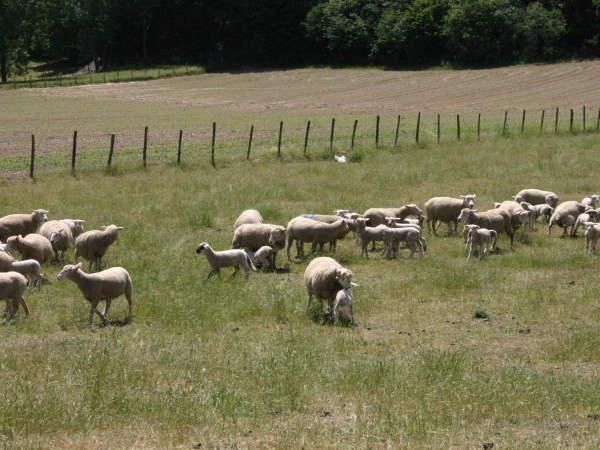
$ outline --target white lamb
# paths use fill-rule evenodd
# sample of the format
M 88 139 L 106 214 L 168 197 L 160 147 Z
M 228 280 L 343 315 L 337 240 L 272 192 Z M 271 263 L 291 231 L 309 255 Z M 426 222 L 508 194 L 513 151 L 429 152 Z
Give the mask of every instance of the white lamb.
M 355 326 L 356 324 L 353 311 L 353 303 L 354 299 L 350 288 L 340 290 L 336 295 L 334 310 L 334 324 L 337 322 L 340 310 L 346 319 L 351 320 L 352 325 Z
M 208 279 L 214 274 L 220 275 L 220 269 L 223 267 L 234 267 L 234 276 L 241 267 L 248 277 L 250 267 L 254 271 L 259 271 L 252 262 L 248 254 L 242 250 L 236 249 L 221 251 L 214 251 L 209 244 L 204 242 L 200 244 L 196 250 L 196 254 L 204 254 L 211 268 L 211 270 L 208 275 Z
M 395 217 L 403 220 L 410 215 L 413 215 L 420 218 L 423 214 L 416 204 L 409 204 L 398 208 L 371 208 L 366 211 L 363 216 L 365 219 L 369 219 L 369 223 L 370 227 L 376 227 L 379 225 L 385 225 L 387 222 L 386 217 Z
M 254 253 L 249 247 L 245 247 L 244 250 L 251 258 L 260 262 L 261 266 L 260 270 L 263 271 L 268 268 L 273 266 L 274 257 L 279 250 L 278 246 L 263 246 Z
M 77 237 L 85 232 L 83 224 L 85 223 L 85 220 L 77 219 L 62 219 L 58 221 L 65 224 L 70 228 L 73 238 L 73 240 L 77 238 Z
M 535 211 L 535 218 L 536 220 L 541 217 L 543 223 L 548 223 L 551 217 L 554 213 L 554 208 L 553 208 L 549 205 L 545 204 L 542 204 L 538 205 L 534 205 Z
M 433 234 L 437 236 L 437 229 L 441 223 L 447 223 L 449 235 L 457 232 L 458 217 L 463 208 L 473 209 L 476 194 L 470 194 L 468 195 L 460 195 L 460 199 L 449 197 L 435 197 L 428 200 L 424 206 L 427 219 L 427 226 L 430 234 L 433 227 Z
M 373 228 L 371 227 L 367 227 L 366 224 L 369 219 L 367 218 L 356 219 L 357 230 L 357 234 L 361 242 L 361 257 L 364 255 L 368 260 L 368 244 L 371 242 L 376 242 L 383 241 L 385 248 L 388 249 L 391 245 L 392 233 L 391 229 L 384 225 Z
M 590 195 L 589 197 L 585 197 L 581 202 L 581 204 L 592 207 L 592 208 L 596 208 L 596 206 L 600 200 L 600 195 Z
M 280 225 L 266 224 L 244 224 L 235 229 L 231 249 L 242 249 L 248 246 L 252 251 L 256 251 L 263 246 L 276 246 L 281 249 L 285 247 L 286 229 Z M 274 256 L 272 269 L 276 269 L 276 259 Z
M 44 274 L 41 273 L 41 267 L 39 262 L 33 259 L 29 259 L 22 261 L 14 261 L 11 265 L 10 270 L 16 272 L 20 273 L 28 279 L 27 288 L 37 285 L 41 287 L 42 280 L 44 279 Z
M 534 224 L 536 217 L 536 211 L 535 206 L 530 204 L 530 203 L 524 201 L 519 203 L 523 209 L 525 211 L 529 213 L 529 219 L 528 228 L 531 232 L 534 228 Z
M 598 222 L 598 218 L 600 217 L 600 210 L 590 209 L 583 213 L 578 216 L 573 231 L 573 236 L 576 236 L 578 228 L 582 225 L 585 229 L 585 222 Z
M 494 230 L 489 230 L 472 224 L 464 226 L 469 229 L 468 230 L 470 246 L 469 253 L 467 260 L 470 260 L 472 255 L 474 246 L 478 247 L 479 260 L 482 260 L 488 251 L 488 246 L 491 241 L 491 250 L 493 251 L 495 247 L 497 239 L 497 232 Z
M 600 237 L 600 224 L 593 222 L 587 222 L 584 224 L 585 228 L 585 252 L 588 253 L 588 250 L 595 251 L 597 242 Z

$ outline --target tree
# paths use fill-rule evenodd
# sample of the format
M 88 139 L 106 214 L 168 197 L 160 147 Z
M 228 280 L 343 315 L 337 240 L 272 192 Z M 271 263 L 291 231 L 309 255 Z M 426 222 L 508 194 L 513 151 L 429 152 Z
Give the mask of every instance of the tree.
M 34 33 L 35 29 L 34 25 L 35 21 L 34 14 L 36 10 L 35 0 L 0 0 L 0 74 L 2 83 L 7 83 L 10 72 L 14 74 L 21 72 L 26 66 L 29 60 L 29 51 Z

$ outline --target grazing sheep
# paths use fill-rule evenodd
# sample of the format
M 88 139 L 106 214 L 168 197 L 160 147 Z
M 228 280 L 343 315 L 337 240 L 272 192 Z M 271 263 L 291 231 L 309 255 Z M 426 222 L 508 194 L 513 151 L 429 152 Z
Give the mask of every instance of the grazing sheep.
M 85 223 L 85 220 L 77 219 L 63 219 L 58 221 L 65 224 L 70 228 L 73 238 L 73 240 L 77 238 L 79 235 L 83 234 L 85 230 L 84 229 L 83 223 Z
M 535 217 L 536 221 L 540 216 L 542 218 L 542 222 L 544 223 L 548 223 L 551 217 L 554 212 L 554 209 L 549 205 L 545 204 L 541 204 L 539 205 L 534 205 L 535 211 Z
M 571 235 L 573 236 L 574 227 L 578 216 L 586 211 L 590 208 L 576 201 L 566 201 L 557 206 L 549 222 L 548 233 L 550 236 L 552 226 L 555 224 L 563 228 L 563 232 L 562 236 L 567 236 L 567 227 L 571 226 Z
M 307 310 L 310 306 L 313 295 L 320 301 L 322 313 L 323 309 L 323 300 L 328 300 L 328 312 L 332 309 L 334 300 L 339 291 L 345 289 L 350 289 L 352 285 L 356 285 L 352 281 L 353 275 L 351 271 L 343 267 L 331 257 L 316 257 L 307 267 L 304 274 L 304 280 L 308 295 L 308 299 Z
M 260 224 L 265 223 L 260 213 L 256 210 L 251 209 L 243 211 L 240 215 L 236 220 L 234 224 L 234 231 L 240 226 L 244 224 Z
M 249 255 L 242 250 L 234 249 L 223 251 L 214 251 L 209 244 L 204 242 L 200 244 L 196 250 L 196 254 L 204 254 L 211 268 L 211 270 L 208 275 L 208 279 L 214 274 L 220 274 L 220 269 L 223 267 L 234 267 L 234 276 L 241 267 L 248 277 L 250 267 L 254 271 L 259 271 L 252 262 Z
M 530 216 L 530 210 L 524 210 L 522 206 L 518 203 L 514 201 L 505 201 L 500 204 L 500 206 L 494 210 L 504 210 L 509 213 L 511 218 L 511 222 L 513 230 L 517 230 L 522 224 L 527 225 L 529 224 Z
M 0 252 L 0 272 L 7 272 L 11 270 L 10 268 L 15 259 L 7 252 Z
M 89 274 L 84 273 L 81 269 L 82 263 L 74 265 L 66 265 L 57 276 L 57 280 L 61 281 L 67 279 L 74 281 L 87 301 L 91 302 L 91 307 L 87 324 L 92 325 L 93 313 L 95 312 L 100 316 L 103 322 L 107 321 L 107 314 L 111 305 L 111 301 L 124 294 L 127 300 L 129 308 L 126 321 L 132 320 L 132 282 L 129 274 L 123 267 L 113 267 L 97 273 Z M 100 301 L 106 301 L 104 313 L 100 313 L 97 307 Z
M 41 264 L 51 260 L 53 252 L 52 251 L 52 246 L 49 240 L 40 234 L 30 234 L 25 237 L 19 236 L 13 236 L 8 238 L 7 243 L 7 250 L 11 253 L 18 252 L 21 256 L 21 260 L 34 259 Z
M 280 225 L 264 224 L 244 224 L 235 229 L 232 244 L 232 249 L 242 249 L 248 246 L 252 251 L 256 251 L 265 245 L 272 246 L 276 246 L 281 249 L 285 247 L 286 229 Z M 272 269 L 276 269 L 276 253 L 273 258 L 273 264 Z
M 10 270 L 16 272 L 20 273 L 28 279 L 27 287 L 38 285 L 40 288 L 44 276 L 41 272 L 41 267 L 38 261 L 31 259 L 21 261 L 14 261 L 11 265 Z
M 390 228 L 395 228 L 410 227 L 414 228 L 418 230 L 420 234 L 419 240 L 421 244 L 422 250 L 426 252 L 427 250 L 427 243 L 425 238 L 422 234 L 422 226 L 411 223 L 409 218 L 399 222 L 399 219 L 393 218 L 389 218 L 387 226 Z M 406 223 L 408 219 L 409 223 Z
M 431 233 L 431 229 L 430 224 L 432 224 L 433 230 L 433 234 L 437 236 L 437 229 L 441 223 L 447 223 L 449 234 L 457 233 L 457 219 L 463 208 L 473 209 L 476 194 L 468 195 L 461 195 L 459 199 L 448 197 L 435 197 L 428 200 L 424 205 L 427 219 L 428 232 Z
M 0 219 L 0 241 L 6 243 L 8 238 L 12 236 L 16 236 L 20 235 L 25 236 L 36 231 L 41 222 L 45 222 L 48 220 L 47 216 L 48 210 L 39 209 L 34 211 L 30 214 L 14 214 L 5 216 Z
M 387 222 L 386 217 L 395 217 L 402 220 L 406 219 L 410 214 L 420 218 L 423 214 L 416 204 L 410 204 L 397 208 L 371 208 L 366 211 L 363 216 L 365 219 L 369 219 L 369 227 L 376 227 L 379 225 L 385 225 Z
M 4 322 L 9 322 L 14 316 L 18 310 L 20 304 L 28 317 L 30 314 L 27 304 L 23 296 L 27 285 L 27 279 L 19 273 L 12 271 L 3 273 L 0 273 L 0 300 L 5 300 L 6 304 L 6 309 L 5 314 L 8 314 Z
M 589 197 L 585 197 L 581 202 L 581 204 L 595 208 L 598 203 L 600 200 L 600 195 L 590 195 Z
M 504 232 L 510 237 L 510 248 L 513 249 L 514 233 L 511 224 L 511 216 L 506 210 L 500 209 L 494 209 L 479 213 L 475 210 L 471 210 L 466 208 L 461 211 L 458 221 L 462 222 L 466 225 L 473 224 L 489 230 L 494 230 L 498 234 Z M 464 234 L 465 242 L 467 242 L 468 236 Z
M 317 244 L 323 244 L 336 239 L 348 233 L 350 229 L 345 219 L 340 219 L 333 223 L 326 223 L 306 218 L 301 216 L 293 219 L 288 223 L 287 228 L 288 239 L 287 248 L 287 253 L 288 261 L 291 261 L 290 249 L 295 239 L 298 242 L 297 247 L 297 257 L 302 257 L 302 252 L 301 248 L 304 242 L 312 242 L 311 254 L 315 252 Z
M 255 252 L 254 252 L 249 248 L 245 246 L 244 250 L 248 255 L 251 259 L 258 260 L 261 264 L 261 271 L 263 271 L 267 268 L 273 266 L 273 260 L 274 256 L 280 249 L 276 246 L 264 246 Z
M 55 256 L 55 260 L 59 260 L 58 252 L 61 251 L 60 259 L 64 259 L 64 254 L 70 247 L 73 241 L 73 237 L 71 229 L 69 226 L 61 221 L 52 220 L 45 223 L 40 227 L 39 233 L 48 239 L 51 243 Z
M 418 247 L 421 258 L 423 251 L 423 246 L 421 242 L 421 230 L 414 227 L 402 227 L 400 228 L 390 228 L 391 234 L 390 246 L 385 251 L 386 257 L 392 257 L 391 251 L 394 257 L 397 255 L 398 247 L 399 242 L 405 242 L 407 247 L 411 249 L 409 257 L 411 260 Z
M 590 249 L 594 252 L 596 249 L 596 244 L 600 236 L 600 224 L 593 222 L 584 222 L 585 230 L 585 249 L 586 255 Z
M 364 255 L 368 260 L 368 245 L 370 242 L 383 241 L 386 249 L 389 249 L 391 245 L 392 233 L 391 229 L 384 225 L 379 226 L 374 228 L 366 226 L 366 222 L 371 219 L 366 218 L 356 219 L 357 230 L 357 234 L 361 242 L 361 257 Z
M 482 228 L 477 225 L 470 224 L 464 226 L 468 229 L 470 248 L 467 260 L 470 260 L 472 255 L 474 246 L 478 247 L 479 260 L 483 259 L 488 250 L 488 246 L 491 240 L 491 250 L 493 251 L 495 247 L 497 239 L 497 232 L 494 230 L 490 230 Z
M 355 326 L 356 325 L 353 311 L 353 295 L 350 289 L 343 289 L 337 292 L 335 300 L 334 313 L 334 324 L 337 322 L 338 316 L 341 308 L 342 315 L 346 316 L 346 319 L 351 320 L 352 325 Z M 348 308 L 350 313 L 348 315 Z
M 577 218 L 573 232 L 573 236 L 576 236 L 578 228 L 583 225 L 585 227 L 585 222 L 597 222 L 600 215 L 600 211 L 598 210 L 590 209 L 585 212 L 579 215 Z
M 102 226 L 103 230 L 92 230 L 84 233 L 78 236 L 75 241 L 75 263 L 80 256 L 89 261 L 89 271 L 91 271 L 93 263 L 96 262 L 96 270 L 100 270 L 101 262 L 109 246 L 117 240 L 119 231 L 124 227 L 117 227 L 116 225 Z
M 341 231 L 339 235 L 332 239 L 329 243 L 329 251 L 333 253 L 335 252 L 337 245 L 337 240 L 342 239 L 351 231 L 356 232 L 355 219 L 350 219 L 342 216 L 336 215 L 312 214 L 305 214 L 297 217 L 302 217 L 324 223 L 331 224 L 336 222 L 341 219 L 345 220 L 350 230 L 345 230 Z M 299 242 L 296 246 L 300 248 L 300 251 L 303 255 L 303 242 Z M 320 252 L 323 253 L 323 248 L 325 243 L 320 243 Z
M 554 208 L 557 206 L 559 198 L 556 194 L 550 191 L 545 191 L 537 189 L 524 189 L 518 193 L 512 198 L 517 202 L 525 201 L 533 205 L 543 204 L 547 204 Z

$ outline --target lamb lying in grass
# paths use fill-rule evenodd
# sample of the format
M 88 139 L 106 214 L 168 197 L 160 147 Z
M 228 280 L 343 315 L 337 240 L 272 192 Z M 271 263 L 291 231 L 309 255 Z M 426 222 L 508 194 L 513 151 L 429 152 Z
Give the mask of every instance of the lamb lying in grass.
M 248 254 L 242 250 L 236 249 L 221 251 L 214 251 L 209 244 L 204 242 L 200 244 L 196 250 L 196 254 L 204 254 L 211 268 L 208 277 L 209 278 L 214 274 L 220 274 L 220 269 L 223 267 L 234 267 L 234 276 L 241 267 L 248 277 L 250 267 L 254 271 L 259 271 L 252 262 Z

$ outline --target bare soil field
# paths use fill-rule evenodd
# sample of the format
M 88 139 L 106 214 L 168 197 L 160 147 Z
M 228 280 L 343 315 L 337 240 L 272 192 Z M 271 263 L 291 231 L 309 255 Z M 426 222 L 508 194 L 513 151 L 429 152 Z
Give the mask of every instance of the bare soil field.
M 456 123 L 456 114 L 462 115 L 465 129 L 476 126 L 477 114 L 482 113 L 482 129 L 501 127 L 505 111 L 509 112 L 509 125 L 520 128 L 523 109 L 528 111 L 528 126 L 539 128 L 541 111 L 546 110 L 547 129 L 553 128 L 556 108 L 561 111 L 561 125 L 566 126 L 570 109 L 576 110 L 576 120 L 581 121 L 582 107 L 587 106 L 589 123 L 595 124 L 600 98 L 600 60 L 546 65 L 527 65 L 485 70 L 386 71 L 374 69 L 307 69 L 210 74 L 152 81 L 9 91 L 0 91 L 0 154 L 4 156 L 28 154 L 32 134 L 36 134 L 37 152 L 69 153 L 73 131 L 78 129 L 80 150 L 107 148 L 111 132 L 117 134 L 117 147 L 141 147 L 144 126 L 150 127 L 150 146 L 175 145 L 179 129 L 184 130 L 184 142 L 189 145 L 209 143 L 213 122 L 217 123 L 219 141 L 246 141 L 251 124 L 256 126 L 256 141 L 275 142 L 280 121 L 284 121 L 286 136 L 303 137 L 307 120 L 311 120 L 311 132 L 316 136 L 327 136 L 332 118 L 337 118 L 336 134 L 348 136 L 355 120 L 360 120 L 359 131 L 373 131 L 376 115 L 380 115 L 389 139 L 395 128 L 397 115 L 403 115 L 403 133 L 412 135 L 418 111 L 422 113 L 421 125 L 432 133 L 439 113 L 442 117 L 442 128 L 450 130 Z

